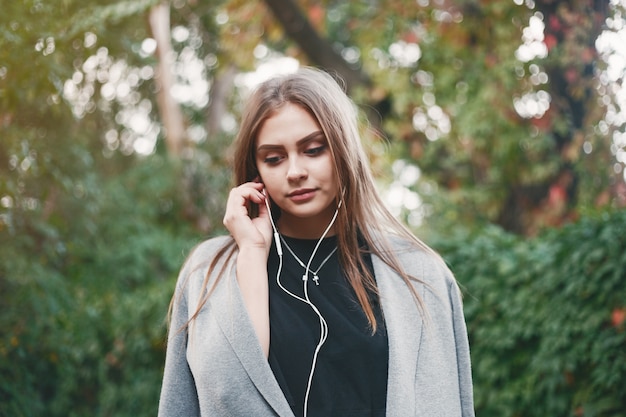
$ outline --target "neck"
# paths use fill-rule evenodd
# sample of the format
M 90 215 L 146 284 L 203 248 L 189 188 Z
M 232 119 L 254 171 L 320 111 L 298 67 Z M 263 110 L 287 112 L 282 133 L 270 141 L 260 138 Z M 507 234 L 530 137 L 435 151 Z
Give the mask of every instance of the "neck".
M 318 217 L 310 219 L 297 217 L 291 215 L 287 213 L 282 213 L 277 225 L 281 234 L 290 237 L 302 239 L 320 239 L 330 224 L 330 228 L 323 237 L 332 236 L 336 234 L 336 217 L 335 219 L 336 210 L 333 208 Z
M 298 219 L 294 222 L 286 221 L 286 219 L 281 218 L 277 225 L 279 230 L 282 235 L 294 238 L 303 239 L 319 239 L 325 231 L 326 227 L 320 227 L 307 223 L 306 220 Z M 334 236 L 336 233 L 334 224 L 325 236 L 325 237 Z M 326 225 L 326 226 L 330 223 L 330 219 Z

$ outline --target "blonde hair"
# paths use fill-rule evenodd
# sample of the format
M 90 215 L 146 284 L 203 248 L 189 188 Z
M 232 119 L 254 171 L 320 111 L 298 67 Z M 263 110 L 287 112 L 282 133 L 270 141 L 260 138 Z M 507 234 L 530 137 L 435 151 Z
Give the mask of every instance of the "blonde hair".
M 386 236 L 390 234 L 400 236 L 418 248 L 429 252 L 433 251 L 415 236 L 388 211 L 375 188 L 375 184 L 359 132 L 357 108 L 337 80 L 322 70 L 306 67 L 294 73 L 273 78 L 263 83 L 251 94 L 243 111 L 239 132 L 234 143 L 234 178 L 237 186 L 253 180 L 258 176 L 256 164 L 255 145 L 258 134 L 265 121 L 286 103 L 296 104 L 309 113 L 319 124 L 326 138 L 331 153 L 338 185 L 342 192 L 343 206 L 338 215 L 336 225 L 339 258 L 344 272 L 374 332 L 377 324 L 370 294 L 379 295 L 375 280 L 365 263 L 358 239 L 365 241 L 368 252 L 379 257 L 402 277 L 413 296 L 419 309 L 423 313 L 423 303 L 410 281 L 422 281 L 417 277 L 409 276 L 403 269 L 394 252 L 392 246 Z M 225 266 L 236 251 L 236 244 L 232 239 L 216 254 L 205 277 L 202 290 L 205 295 L 200 300 L 196 310 L 190 321 L 195 318 L 224 272 L 224 266 L 212 286 L 211 290 L 207 291 L 210 276 L 221 258 L 226 256 Z

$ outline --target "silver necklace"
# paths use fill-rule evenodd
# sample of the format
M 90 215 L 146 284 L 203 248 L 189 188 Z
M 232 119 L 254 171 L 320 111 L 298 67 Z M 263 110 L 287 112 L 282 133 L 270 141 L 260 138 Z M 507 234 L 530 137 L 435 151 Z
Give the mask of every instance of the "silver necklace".
M 334 253 L 337 251 L 338 247 L 335 247 L 327 256 L 321 263 L 316 271 L 311 271 L 313 274 L 313 279 L 316 285 L 319 285 L 319 278 L 317 274 Z M 281 234 L 280 237 L 281 240 L 290 253 L 306 272 L 306 266 L 301 260 L 294 252 L 289 246 Z M 307 274 L 303 274 L 302 278 L 305 282 L 308 279 Z

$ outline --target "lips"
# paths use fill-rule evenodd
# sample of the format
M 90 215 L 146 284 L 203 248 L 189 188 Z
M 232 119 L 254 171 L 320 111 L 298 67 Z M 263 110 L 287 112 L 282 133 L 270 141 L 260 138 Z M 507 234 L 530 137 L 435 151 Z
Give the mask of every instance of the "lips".
M 287 197 L 296 202 L 308 201 L 314 197 L 316 190 L 315 188 L 302 188 L 304 189 L 300 189 L 290 192 L 292 193 L 287 194 Z

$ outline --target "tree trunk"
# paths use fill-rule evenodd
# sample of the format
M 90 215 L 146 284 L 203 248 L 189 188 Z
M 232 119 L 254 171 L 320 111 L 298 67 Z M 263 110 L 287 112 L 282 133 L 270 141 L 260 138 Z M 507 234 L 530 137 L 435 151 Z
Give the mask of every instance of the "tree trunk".
M 302 13 L 297 4 L 292 0 L 265 0 L 265 2 L 271 10 L 289 37 L 296 42 L 308 57 L 316 64 L 327 70 L 336 71 L 346 83 L 347 90 L 351 90 L 355 86 L 364 84 L 369 86 L 370 82 L 369 77 L 361 71 L 349 65 L 333 47 L 330 43 L 319 35 L 308 20 Z
M 157 48 L 156 52 L 158 61 L 155 81 L 157 86 L 157 100 L 159 107 L 159 111 L 165 131 L 165 142 L 169 154 L 176 157 L 180 156 L 186 141 L 185 124 L 184 118 L 179 105 L 170 94 L 171 90 L 175 82 L 172 70 L 175 53 L 172 48 L 170 38 L 170 25 L 169 4 L 161 3 L 151 9 L 149 15 L 149 22 L 152 34 L 157 43 Z
M 327 71 L 337 73 L 346 84 L 347 93 L 357 86 L 364 86 L 371 89 L 373 87 L 370 77 L 365 72 L 351 65 L 336 51 L 328 40 L 321 37 L 303 14 L 294 0 L 265 0 L 265 2 L 285 31 L 288 37 L 294 41 L 314 64 Z M 376 97 L 369 103 L 359 103 L 367 116 L 372 132 L 383 137 L 388 138 L 382 127 L 383 121 L 391 108 L 391 97 L 385 94 L 381 97 Z
M 229 95 L 232 93 L 233 84 L 237 71 L 235 65 L 230 65 L 222 72 L 214 78 L 211 88 L 210 95 L 210 102 L 207 108 L 207 116 L 206 129 L 209 138 L 223 131 L 222 124 L 222 120 L 227 112 Z

